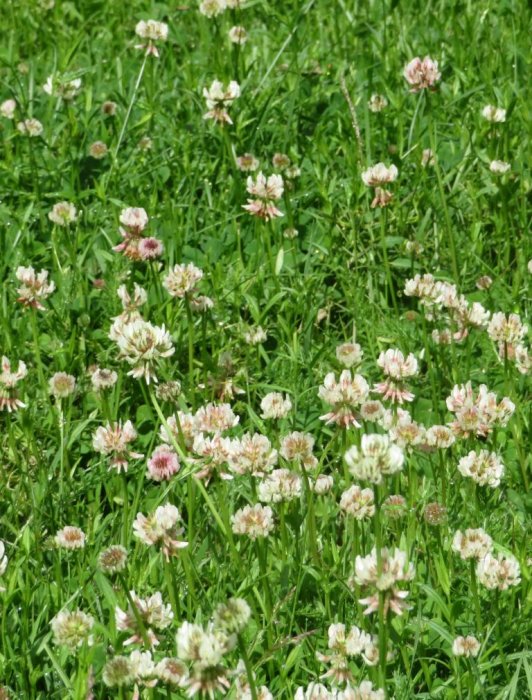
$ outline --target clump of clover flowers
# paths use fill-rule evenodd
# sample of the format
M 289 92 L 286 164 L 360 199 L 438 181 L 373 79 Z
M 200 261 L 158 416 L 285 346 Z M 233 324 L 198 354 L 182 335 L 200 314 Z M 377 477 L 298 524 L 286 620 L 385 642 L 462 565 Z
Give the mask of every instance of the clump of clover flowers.
M 158 684 L 166 685 L 168 690 L 178 688 L 185 690 L 188 697 L 201 696 L 215 697 L 217 693 L 226 694 L 236 673 L 241 673 L 241 662 L 233 669 L 226 658 L 238 645 L 244 655 L 246 649 L 241 642 L 241 636 L 250 619 L 251 611 L 246 601 L 240 598 L 230 598 L 226 603 L 220 604 L 207 624 L 191 623 L 185 620 L 179 627 L 176 637 L 176 656 L 165 657 L 158 661 L 153 658 L 154 650 L 141 651 L 135 650 L 128 655 L 118 655 L 108 660 L 103 671 L 103 682 L 109 687 L 121 688 L 134 685 L 138 695 L 138 686 L 153 687 Z M 171 617 L 169 610 L 161 608 L 160 593 L 143 600 L 136 597 L 136 602 L 144 604 L 143 614 L 157 617 L 157 611 L 164 612 L 164 620 L 168 621 Z M 255 686 L 255 681 L 246 656 L 244 660 L 248 675 L 248 682 Z M 125 616 L 120 610 L 119 620 Z M 134 625 L 132 617 L 128 620 Z M 128 640 L 132 643 L 139 640 Z

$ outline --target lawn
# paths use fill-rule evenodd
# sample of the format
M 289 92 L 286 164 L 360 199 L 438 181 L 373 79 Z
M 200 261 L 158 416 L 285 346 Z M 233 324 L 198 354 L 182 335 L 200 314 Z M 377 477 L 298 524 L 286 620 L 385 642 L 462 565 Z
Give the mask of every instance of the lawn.
M 238 700 L 522 700 L 532 696 L 530 399 L 528 327 L 532 254 L 530 230 L 529 8 L 522 0 L 205 0 L 179 4 L 138 0 L 4 0 L 0 69 L 0 468 L 0 700 L 226 698 Z

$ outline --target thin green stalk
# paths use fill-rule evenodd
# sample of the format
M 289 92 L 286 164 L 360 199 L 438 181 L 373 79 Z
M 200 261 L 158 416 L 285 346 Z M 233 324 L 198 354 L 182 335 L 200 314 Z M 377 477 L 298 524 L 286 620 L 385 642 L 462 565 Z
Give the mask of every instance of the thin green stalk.
M 253 670 L 248 656 L 246 647 L 245 642 L 240 634 L 238 636 L 238 644 L 241 655 L 245 665 L 248 682 L 252 700 L 258 700 L 258 696 L 257 691 Z

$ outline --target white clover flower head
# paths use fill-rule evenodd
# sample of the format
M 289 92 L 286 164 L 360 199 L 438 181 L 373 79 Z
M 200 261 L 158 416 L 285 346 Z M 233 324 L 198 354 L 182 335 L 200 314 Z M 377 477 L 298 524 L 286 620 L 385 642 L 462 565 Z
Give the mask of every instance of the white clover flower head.
M 10 120 L 14 119 L 16 108 L 17 110 L 17 104 L 16 100 L 12 99 L 7 99 L 0 104 L 0 115 L 5 118 Z
M 278 455 L 277 450 L 273 449 L 270 441 L 266 436 L 256 433 L 254 434 L 246 433 L 239 439 L 232 441 L 228 457 L 228 462 L 232 471 L 237 475 L 250 474 L 261 478 L 266 473 L 270 472 L 277 463 Z
M 91 645 L 92 641 L 90 634 L 94 624 L 94 618 L 79 609 L 71 612 L 64 610 L 58 613 L 52 620 L 50 624 L 52 629 L 54 643 L 58 646 L 64 646 L 72 653 L 86 642 Z
M 147 384 L 158 381 L 155 370 L 161 359 L 169 357 L 174 354 L 175 350 L 170 334 L 164 327 L 155 326 L 141 318 L 125 323 L 115 323 L 111 331 L 110 336 L 117 344 L 119 352 L 119 359 L 124 360 L 133 367 L 127 374 L 138 379 L 144 377 Z
M 388 101 L 385 96 L 378 94 L 373 94 L 368 102 L 368 107 L 371 112 L 376 113 L 383 111 L 388 105 Z
M 232 530 L 235 534 L 246 535 L 253 540 L 259 538 L 268 537 L 271 532 L 274 528 L 273 512 L 270 506 L 262 506 L 260 503 L 253 506 L 248 505 L 236 511 L 231 517 Z
M 502 108 L 496 106 L 490 105 L 486 105 L 482 110 L 482 115 L 487 121 L 495 123 L 502 123 L 506 121 L 506 110 Z
M 492 538 L 481 528 L 473 529 L 471 528 L 462 533 L 459 529 L 455 534 L 452 541 L 452 550 L 459 554 L 463 560 L 470 559 L 481 559 L 491 552 L 493 543 Z
M 16 278 L 22 284 L 17 290 L 18 296 L 17 301 L 24 306 L 42 310 L 46 309 L 41 302 L 50 296 L 55 289 L 55 282 L 48 282 L 48 271 L 42 269 L 37 275 L 33 267 L 27 267 L 19 266 L 16 271 Z
M 501 479 L 504 474 L 505 468 L 499 456 L 495 453 L 484 450 L 480 450 L 479 452 L 471 451 L 465 456 L 461 458 L 458 464 L 458 470 L 462 475 L 470 478 L 477 483 L 482 486 L 486 485 L 492 488 L 499 486 Z
M 17 370 L 13 371 L 11 367 L 11 362 L 6 356 L 2 356 L 0 378 L 0 411 L 5 410 L 9 412 L 15 411 L 26 406 L 18 397 L 16 386 L 27 374 L 27 368 L 25 362 L 19 361 Z
M 287 469 L 274 469 L 263 478 L 259 483 L 257 489 L 257 493 L 258 497 L 261 502 L 270 503 L 289 502 L 300 497 L 302 492 L 302 480 L 300 475 Z
M 382 483 L 383 477 L 396 473 L 402 469 L 404 462 L 404 452 L 399 446 L 393 443 L 387 435 L 373 434 L 367 434 L 362 436 L 360 448 L 355 445 L 348 450 L 344 457 L 351 473 L 356 479 L 377 484 Z
M 394 165 L 386 166 L 384 163 L 380 162 L 369 168 L 362 173 L 362 179 L 365 185 L 369 187 L 374 187 L 393 182 L 398 178 L 398 168 Z
M 425 56 L 423 59 L 416 57 L 409 62 L 405 67 L 403 73 L 405 79 L 411 87 L 410 92 L 415 93 L 425 89 L 435 89 L 435 84 L 440 80 L 441 76 L 438 65 L 438 62 L 430 58 L 430 56 Z
M 247 204 L 242 207 L 251 214 L 267 221 L 283 216 L 283 213 L 275 206 L 274 202 L 280 200 L 284 191 L 284 186 L 283 177 L 278 174 L 273 174 L 267 177 L 260 171 L 254 180 L 250 175 L 247 180 L 247 191 L 252 197 L 247 200 Z
M 278 419 L 286 417 L 292 408 L 292 403 L 289 397 L 278 392 L 270 392 L 263 397 L 260 406 L 262 411 L 261 416 L 264 419 Z
M 49 389 L 51 394 L 57 399 L 63 399 L 73 394 L 76 388 L 76 379 L 74 376 L 64 372 L 57 372 L 49 379 Z
M 55 204 L 52 209 L 48 214 L 48 219 L 58 226 L 67 226 L 77 220 L 77 208 L 70 202 L 66 201 L 62 201 Z
M 337 360 L 345 367 L 349 369 L 353 366 L 358 364 L 362 361 L 363 353 L 361 347 L 358 343 L 348 342 L 337 346 L 335 352 Z
M 508 589 L 510 587 L 519 585 L 521 579 L 519 562 L 512 556 L 507 556 L 501 553 L 497 555 L 488 553 L 477 561 L 476 575 L 480 583 L 490 590 L 497 589 L 501 591 Z
M 163 281 L 163 285 L 168 292 L 172 297 L 183 298 L 196 292 L 197 283 L 202 279 L 204 275 L 203 271 L 192 263 L 175 265 L 173 269 L 166 275 Z
M 248 39 L 248 34 L 245 28 L 241 26 L 232 26 L 228 33 L 229 38 L 232 43 L 240 45 L 244 45 Z
M 80 92 L 82 83 L 81 78 L 68 79 L 59 74 L 53 74 L 47 77 L 46 83 L 43 86 L 43 91 L 50 96 L 59 97 L 66 101 L 69 101 L 75 98 Z
M 82 549 L 85 547 L 86 535 L 79 527 L 71 526 L 66 526 L 58 531 L 54 537 L 54 541 L 57 547 L 65 549 Z
M 132 451 L 128 445 L 137 438 L 137 433 L 131 421 L 127 420 L 124 424 L 120 422 L 98 427 L 93 436 L 92 446 L 95 451 L 111 457 L 110 468 L 115 468 L 118 472 L 122 471 L 127 472 L 130 459 L 141 459 L 144 455 Z
M 342 370 L 338 380 L 333 372 L 327 374 L 322 385 L 319 389 L 318 394 L 323 401 L 331 406 L 332 410 L 319 418 L 328 424 L 335 423 L 344 427 L 354 426 L 361 427 L 357 421 L 357 412 L 361 404 L 367 399 L 369 392 L 369 386 L 365 378 L 359 374 L 352 375 L 350 370 Z
M 201 0 L 199 7 L 199 10 L 201 14 L 208 18 L 212 18 L 217 16 L 224 12 L 228 5 L 227 0 Z
M 30 137 L 37 137 L 42 135 L 44 129 L 42 123 L 38 120 L 34 118 L 29 118 L 24 120 L 17 123 L 17 129 L 21 134 L 26 135 Z
M 226 87 L 218 80 L 214 80 L 209 88 L 204 88 L 203 93 L 206 103 L 208 111 L 203 116 L 204 119 L 210 119 L 222 124 L 234 124 L 231 119 L 227 110 L 240 95 L 240 85 L 235 81 L 230 81 Z
M 458 636 L 453 640 L 452 649 L 453 656 L 477 657 L 480 650 L 480 642 L 473 636 Z
M 494 160 L 490 162 L 489 168 L 491 172 L 497 175 L 501 175 L 506 173 L 511 170 L 511 165 L 505 161 L 499 160 Z

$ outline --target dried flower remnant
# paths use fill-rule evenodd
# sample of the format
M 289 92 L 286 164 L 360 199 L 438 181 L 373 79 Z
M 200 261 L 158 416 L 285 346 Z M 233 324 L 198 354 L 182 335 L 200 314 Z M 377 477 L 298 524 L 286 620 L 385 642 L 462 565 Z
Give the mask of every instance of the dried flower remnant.
M 17 123 L 17 129 L 21 134 L 26 135 L 30 137 L 37 137 L 43 134 L 43 127 L 42 123 L 38 120 L 34 118 L 28 118 L 28 119 L 21 121 Z
M 377 562 L 377 553 L 374 547 L 367 557 L 357 556 L 355 562 L 355 581 L 358 585 L 376 588 L 377 592 L 366 598 L 359 600 L 360 603 L 367 606 L 363 614 L 367 615 L 377 611 L 379 603 L 379 592 L 385 594 L 385 611 L 389 609 L 400 616 L 408 607 L 405 601 L 409 592 L 397 588 L 396 583 L 413 580 L 414 570 L 413 564 L 408 562 L 407 554 L 399 549 L 390 550 L 386 548 L 381 548 L 381 563 L 380 574 Z
M 144 455 L 132 451 L 128 445 L 137 438 L 137 432 L 129 419 L 124 424 L 118 423 L 107 424 L 98 428 L 94 433 L 92 444 L 94 450 L 104 455 L 111 456 L 110 469 L 115 468 L 118 472 L 122 471 L 127 472 L 130 459 L 141 459 Z
M 183 533 L 183 528 L 179 528 L 178 524 L 181 519 L 178 509 L 171 504 L 167 503 L 166 505 L 158 507 L 153 513 L 148 516 L 138 513 L 133 525 L 134 535 L 148 546 L 157 545 L 161 544 L 161 549 L 167 560 L 172 556 L 177 555 L 179 550 L 188 546 L 188 542 L 175 539 Z
M 423 518 L 430 526 L 439 526 L 444 524 L 447 522 L 448 512 L 447 508 L 443 505 L 437 502 L 433 502 L 427 504 L 423 512 Z
M 463 560 L 471 559 L 475 559 L 479 560 L 491 552 L 493 543 L 492 538 L 481 528 L 475 529 L 466 529 L 463 534 L 459 529 L 455 534 L 452 543 L 452 550 L 459 554 Z
M 18 366 L 16 371 L 12 371 L 10 359 L 2 355 L 0 378 L 0 411 L 14 412 L 20 408 L 25 408 L 26 404 L 23 403 L 18 396 L 17 385 L 27 374 L 27 368 L 25 362 L 19 361 Z
M 332 410 L 324 415 L 320 416 L 320 420 L 324 420 L 327 424 L 334 423 L 346 428 L 350 426 L 361 427 L 357 420 L 357 414 L 361 404 L 367 399 L 369 392 L 369 385 L 363 376 L 358 374 L 352 375 L 350 370 L 342 370 L 338 380 L 333 372 L 326 374 L 323 385 L 319 388 L 318 395 L 323 401 L 331 406 Z
M 142 631 L 132 608 L 134 604 L 137 613 L 143 623 L 150 646 L 158 645 L 159 641 L 152 628 L 159 630 L 164 630 L 171 624 L 174 616 L 170 605 L 164 605 L 162 598 L 162 594 L 157 592 L 146 598 L 139 597 L 134 591 L 130 591 L 131 601 L 126 611 L 117 606 L 115 610 L 115 618 L 117 630 L 134 632 L 124 643 L 124 645 L 143 642 Z
M 100 553 L 98 559 L 99 568 L 104 572 L 108 574 L 112 574 L 120 572 L 126 568 L 128 553 L 124 546 L 118 545 L 111 545 Z
M 219 80 L 214 80 L 209 89 L 204 88 L 203 93 L 206 103 L 208 111 L 202 117 L 207 120 L 211 119 L 221 124 L 234 124 L 227 110 L 240 95 L 240 85 L 235 81 L 230 81 L 226 88 Z
M 54 537 L 54 541 L 57 547 L 64 549 L 84 549 L 86 537 L 84 532 L 80 528 L 73 526 L 66 526 L 58 531 Z
M 453 640 L 452 649 L 453 656 L 462 656 L 467 658 L 472 657 L 477 657 L 480 650 L 480 643 L 475 637 L 471 636 L 464 637 L 462 636 L 458 636 Z
M 404 462 L 404 454 L 401 448 L 392 442 L 387 435 L 370 434 L 362 436 L 361 447 L 354 445 L 345 453 L 345 460 L 351 473 L 356 479 L 376 484 L 382 483 L 383 477 L 396 473 L 402 469 Z
M 118 106 L 114 101 L 109 101 L 109 100 L 102 103 L 102 108 L 101 106 L 102 114 L 106 117 L 113 117 L 116 115 Z
M 167 445 L 159 445 L 154 451 L 147 464 L 148 468 L 148 477 L 156 481 L 161 481 L 168 480 L 179 471 L 180 465 L 178 457 L 174 450 Z
M 247 200 L 247 204 L 241 206 L 252 215 L 257 216 L 268 222 L 277 217 L 285 216 L 273 203 L 280 200 L 284 191 L 284 186 L 283 179 L 281 175 L 274 174 L 267 177 L 260 171 L 254 180 L 250 175 L 247 180 L 247 191 L 252 197 Z
M 70 653 L 75 653 L 76 649 L 86 643 L 91 644 L 92 640 L 90 634 L 94 624 L 94 618 L 79 609 L 71 612 L 65 611 L 59 612 L 52 620 L 50 624 L 52 629 L 54 645 L 66 647 Z
M 48 76 L 46 82 L 43 86 L 43 91 L 50 96 L 59 97 L 66 101 L 69 101 L 75 98 L 80 92 L 82 82 L 80 78 L 75 78 L 70 80 L 58 74 Z
M 489 168 L 491 172 L 497 175 L 501 175 L 506 173 L 511 170 L 511 165 L 504 161 L 498 160 L 494 160 L 490 162 Z
M 151 19 L 146 21 L 139 21 L 135 28 L 135 34 L 142 39 L 147 40 L 147 44 L 136 45 L 135 48 L 141 49 L 145 49 L 147 55 L 152 55 L 155 57 L 159 57 L 159 52 L 155 42 L 159 41 L 164 42 L 168 39 L 168 24 Z
M 385 96 L 378 94 L 373 94 L 368 102 L 368 107 L 370 111 L 374 113 L 378 113 L 384 110 L 388 105 L 388 101 Z
M 33 267 L 27 267 L 19 266 L 16 271 L 16 278 L 22 284 L 17 290 L 18 296 L 17 301 L 27 307 L 31 307 L 40 310 L 46 309 L 41 302 L 48 298 L 52 294 L 55 289 L 55 285 L 54 281 L 48 282 L 48 272 L 42 269 L 37 275 Z
M 406 499 L 401 494 L 391 494 L 382 502 L 382 510 L 387 517 L 393 520 L 397 520 L 405 516 L 408 511 L 408 507 Z
M 358 520 L 368 519 L 373 516 L 375 512 L 374 497 L 373 490 L 368 488 L 362 489 L 358 485 L 354 485 L 342 493 L 340 501 L 340 508 L 348 515 Z
M 0 104 L 0 115 L 5 118 L 10 120 L 14 119 L 16 108 L 17 110 L 17 104 L 16 100 L 12 99 L 8 99 Z
M 476 280 L 475 286 L 480 290 L 485 290 L 489 289 L 492 285 L 493 281 L 491 277 L 487 275 L 483 275 Z
M 101 141 L 94 141 L 89 147 L 88 152 L 89 156 L 97 160 L 101 160 L 107 156 L 109 151 L 107 144 Z
M 409 62 L 405 67 L 403 73 L 405 79 L 411 87 L 410 92 L 416 93 L 424 89 L 435 89 L 435 84 L 440 80 L 441 76 L 437 61 L 431 59 L 430 56 L 425 56 L 423 59 L 416 57 Z
M 245 153 L 242 155 L 237 157 L 236 160 L 237 167 L 243 172 L 253 172 L 257 170 L 259 166 L 259 161 L 253 154 L 249 153 Z
M 119 358 L 124 360 L 133 367 L 127 374 L 137 379 L 144 377 L 147 384 L 158 381 L 155 370 L 161 359 L 169 357 L 174 354 L 175 350 L 170 334 L 164 327 L 155 326 L 141 318 L 127 323 L 114 325 L 109 337 L 117 343 L 119 352 Z
M 480 452 L 470 451 L 467 456 L 462 457 L 458 464 L 458 471 L 464 476 L 471 478 L 477 483 L 482 486 L 486 485 L 492 488 L 499 486 L 502 477 L 504 473 L 504 465 L 497 454 L 486 450 L 481 450 Z
M 68 373 L 62 372 L 57 372 L 49 379 L 49 389 L 51 394 L 57 399 L 61 399 L 66 398 L 73 394 L 76 388 L 76 378 Z
M 232 531 L 236 534 L 243 535 L 247 535 L 250 539 L 255 540 L 260 537 L 263 538 L 268 536 L 274 528 L 273 513 L 272 509 L 268 506 L 264 506 L 257 504 L 253 506 L 248 505 L 238 510 L 231 517 Z
M 488 121 L 494 123 L 502 123 L 506 121 L 506 110 L 502 108 L 491 105 L 486 105 L 482 110 L 481 115 Z
M 181 383 L 176 380 L 165 382 L 157 386 L 156 391 L 156 395 L 159 400 L 170 402 L 175 402 L 181 394 L 182 390 Z
M 487 553 L 484 557 L 480 558 L 476 567 L 476 575 L 479 582 L 489 590 L 497 589 L 502 591 L 519 584 L 521 580 L 520 575 L 520 567 L 518 561 L 512 556 L 506 556 L 503 554 L 494 555 Z
M 202 279 L 204 275 L 203 271 L 190 262 L 189 264 L 175 265 L 173 269 L 166 275 L 163 281 L 163 285 L 168 292 L 173 297 L 182 298 L 189 297 L 197 291 L 197 283 Z

